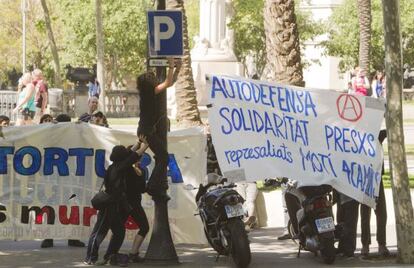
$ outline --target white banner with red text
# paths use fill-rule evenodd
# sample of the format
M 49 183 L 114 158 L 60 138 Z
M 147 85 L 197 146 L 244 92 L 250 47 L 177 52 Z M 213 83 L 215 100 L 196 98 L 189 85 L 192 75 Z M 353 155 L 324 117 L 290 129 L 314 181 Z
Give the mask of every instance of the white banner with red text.
M 113 146 L 135 144 L 136 136 L 127 132 L 114 130 L 84 123 L 60 123 L 30 126 L 2 128 L 4 139 L 0 138 L 0 239 L 31 239 L 40 238 L 81 239 L 86 241 L 96 220 L 97 211 L 91 207 L 90 201 L 101 185 L 105 170 L 109 163 L 109 155 Z M 175 243 L 206 243 L 200 218 L 194 216 L 196 206 L 194 198 L 196 193 L 184 189 L 183 185 L 189 183 L 197 185 L 205 178 L 206 168 L 206 138 L 202 128 L 192 128 L 169 133 L 168 140 L 169 159 L 168 172 L 170 201 L 168 203 L 171 232 Z M 153 222 L 153 200 L 144 193 L 142 203 L 151 226 Z M 141 167 L 151 172 L 154 165 L 153 154 L 148 150 L 141 160 Z M 132 221 L 126 223 L 127 231 L 127 239 L 133 239 L 139 227 Z

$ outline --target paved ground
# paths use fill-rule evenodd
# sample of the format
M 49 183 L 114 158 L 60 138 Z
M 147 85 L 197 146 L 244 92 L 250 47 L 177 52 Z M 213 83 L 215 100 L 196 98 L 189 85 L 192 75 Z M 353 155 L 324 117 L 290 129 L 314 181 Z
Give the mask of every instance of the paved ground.
M 0 241 L 0 268 L 7 267 L 25 268 L 56 267 L 85 267 L 81 261 L 85 254 L 85 248 L 70 248 L 66 246 L 66 241 L 55 241 L 55 248 L 47 249 L 39 249 L 40 241 Z M 283 231 L 279 228 L 262 228 L 254 230 L 250 233 L 252 256 L 252 262 L 250 267 L 318 267 L 325 266 L 319 258 L 315 258 L 311 253 L 306 252 L 302 253 L 300 259 L 296 258 L 296 245 L 291 241 L 279 241 L 275 238 Z M 171 267 L 234 267 L 230 258 L 222 257 L 215 263 L 216 254 L 212 249 L 207 247 L 196 245 L 181 244 L 176 246 L 177 251 L 181 265 L 171 265 Z M 397 265 L 394 258 L 389 258 L 385 259 L 373 256 L 369 259 L 365 259 L 358 255 L 354 258 L 348 259 L 339 256 L 332 267 L 399 267 L 403 265 Z M 153 267 L 153 266 L 142 264 L 131 264 L 130 267 Z M 391 244 L 390 249 L 395 252 L 395 241 Z M 124 251 L 129 248 L 131 244 L 128 244 L 123 246 Z M 388 231 L 392 233 L 393 226 L 389 226 Z M 101 248 L 106 250 L 106 243 Z M 372 252 L 376 252 L 376 248 L 372 248 Z

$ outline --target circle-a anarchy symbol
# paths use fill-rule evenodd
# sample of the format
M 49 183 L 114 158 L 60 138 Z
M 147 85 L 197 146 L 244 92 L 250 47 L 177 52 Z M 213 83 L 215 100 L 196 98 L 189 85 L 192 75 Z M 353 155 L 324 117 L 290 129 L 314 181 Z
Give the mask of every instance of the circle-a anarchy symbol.
M 349 94 L 342 94 L 338 97 L 337 102 L 337 108 L 339 117 L 347 121 L 354 122 L 358 121 L 362 116 L 362 106 L 360 102 L 357 97 L 354 96 Z

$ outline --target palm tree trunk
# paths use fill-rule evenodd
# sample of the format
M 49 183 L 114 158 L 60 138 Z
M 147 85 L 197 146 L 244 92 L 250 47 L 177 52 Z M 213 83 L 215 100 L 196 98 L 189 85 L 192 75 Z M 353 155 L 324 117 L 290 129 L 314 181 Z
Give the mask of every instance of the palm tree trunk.
M 366 73 L 368 76 L 370 69 L 370 59 L 371 37 L 371 0 L 357 0 L 358 6 L 357 4 L 358 9 L 359 23 L 360 32 L 359 49 L 359 65 Z
M 399 0 L 382 0 L 383 6 L 383 16 L 385 36 L 385 65 L 387 97 L 387 106 L 386 119 L 390 165 L 391 177 L 396 224 L 398 255 L 398 262 L 409 264 L 414 264 L 414 218 L 408 177 L 406 156 L 405 152 L 402 111 L 402 60 L 400 22 L 399 4 Z
M 193 78 L 191 64 L 191 59 L 189 45 L 187 23 L 187 19 L 184 6 L 184 0 L 167 0 L 167 8 L 170 10 L 181 10 L 183 13 L 183 37 L 184 55 L 182 58 L 182 65 L 175 86 L 176 93 L 175 93 L 177 109 L 176 119 L 179 127 L 197 126 L 202 124 L 196 96 L 196 91 Z
M 268 63 L 268 75 L 270 79 L 281 83 L 299 86 L 304 86 L 303 74 L 300 53 L 299 38 L 293 0 L 266 0 L 264 10 L 264 22 L 266 38 L 266 47 Z
M 56 45 L 53 32 L 52 29 L 51 22 L 47 5 L 46 0 L 41 0 L 41 3 L 43 10 L 48 37 L 54 62 L 54 82 L 55 86 L 60 88 L 62 86 L 62 82 L 60 74 L 60 65 L 57 46 Z

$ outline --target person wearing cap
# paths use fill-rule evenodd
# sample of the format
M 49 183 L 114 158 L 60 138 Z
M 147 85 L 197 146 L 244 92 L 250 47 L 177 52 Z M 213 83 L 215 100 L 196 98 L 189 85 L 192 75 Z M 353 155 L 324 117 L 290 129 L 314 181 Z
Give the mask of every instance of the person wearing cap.
M 106 171 L 104 180 L 105 192 L 112 197 L 112 202 L 106 208 L 99 210 L 96 223 L 90 236 L 88 244 L 86 257 L 84 261 L 85 264 L 92 265 L 96 263 L 98 259 L 99 246 L 105 238 L 110 229 L 112 234 L 107 250 L 104 256 L 104 262 L 106 264 L 110 260 L 112 256 L 117 254 L 122 245 L 125 235 L 125 220 L 133 208 L 128 204 L 128 200 L 126 194 L 128 185 L 126 181 L 131 172 L 135 172 L 133 166 L 140 158 L 138 152 L 128 149 L 122 145 L 118 145 L 113 148 L 109 159 L 113 162 Z

